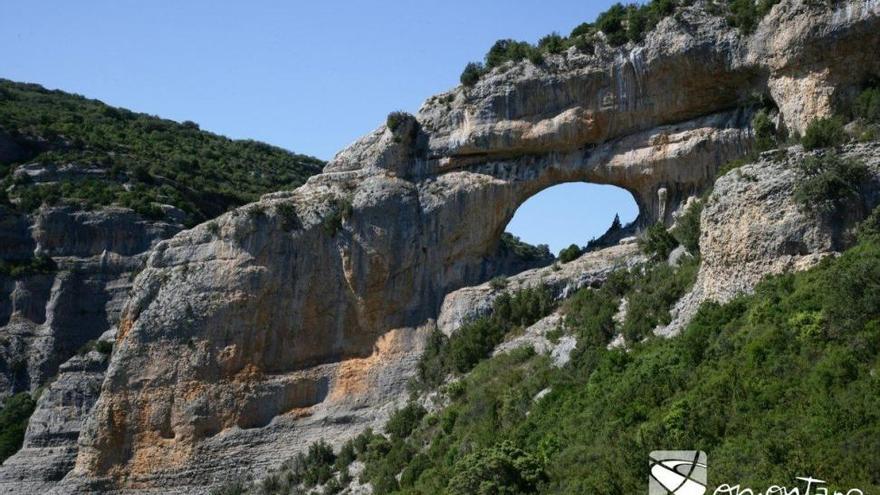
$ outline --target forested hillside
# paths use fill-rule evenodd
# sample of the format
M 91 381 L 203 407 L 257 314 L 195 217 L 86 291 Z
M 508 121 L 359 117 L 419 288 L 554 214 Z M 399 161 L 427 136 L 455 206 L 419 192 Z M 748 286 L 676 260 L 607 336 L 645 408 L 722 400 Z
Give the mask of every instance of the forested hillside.
M 264 193 L 298 187 L 308 177 L 320 171 L 323 162 L 313 157 L 297 154 L 254 140 L 235 140 L 200 130 L 196 123 L 188 121 L 181 123 L 106 105 L 99 101 L 35 85 L 0 80 L 0 202 L 10 201 L 21 210 L 34 210 L 44 203 L 78 202 L 91 207 L 114 204 L 130 207 L 150 218 L 161 218 L 165 215 L 159 205 L 172 205 L 186 213 L 186 223 L 191 224 L 213 217 L 231 208 L 254 200 Z M 19 170 L 23 164 L 32 164 L 25 170 Z

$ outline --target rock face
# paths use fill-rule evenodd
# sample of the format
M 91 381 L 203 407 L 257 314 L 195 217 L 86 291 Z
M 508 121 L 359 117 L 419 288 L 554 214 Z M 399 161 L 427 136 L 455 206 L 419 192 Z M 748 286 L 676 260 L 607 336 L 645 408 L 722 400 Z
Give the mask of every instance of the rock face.
M 0 371 L 0 396 L 25 390 L 34 390 L 55 375 L 60 364 L 75 353 L 87 341 L 95 339 L 115 325 L 131 284 L 130 277 L 143 263 L 146 252 L 161 239 L 169 237 L 182 229 L 181 225 L 145 220 L 130 210 L 121 208 L 108 208 L 96 211 L 87 211 L 66 207 L 42 209 L 34 215 L 21 215 L 2 210 L 4 241 L 4 259 L 27 261 L 36 254 L 50 257 L 56 266 L 45 273 L 17 276 L 0 276 Z
M 274 194 L 158 244 L 134 284 L 119 325 L 118 340 L 98 399 L 80 436 L 76 467 L 55 487 L 56 492 L 111 491 L 200 493 L 242 472 L 257 476 L 321 436 L 336 443 L 379 421 L 402 399 L 423 342 L 450 292 L 489 280 L 496 268 L 490 254 L 519 204 L 546 187 L 573 180 L 613 184 L 631 191 L 641 210 L 639 225 L 670 220 L 679 205 L 711 184 L 719 166 L 751 149 L 750 110 L 740 106 L 751 93 L 769 93 L 779 106 L 785 125 L 795 131 L 844 102 L 865 75 L 880 74 L 880 58 L 864 49 L 880 42 L 880 1 L 845 1 L 835 10 L 810 9 L 798 0 L 778 4 L 753 35 L 745 38 L 697 6 L 662 22 L 641 46 L 552 56 L 539 68 L 527 62 L 492 72 L 475 85 L 429 99 L 415 118 L 405 118 L 392 129 L 382 126 L 337 155 L 322 173 L 294 192 Z M 24 491 L 11 483 L 8 491 Z
M 657 332 L 663 335 L 675 334 L 691 319 L 703 301 L 726 302 L 738 294 L 750 292 L 764 276 L 809 268 L 825 257 L 841 251 L 852 234 L 851 227 L 862 218 L 856 215 L 849 218 L 830 220 L 804 210 L 793 198 L 797 182 L 801 178 L 796 166 L 810 155 L 821 155 L 825 152 L 805 153 L 797 146 L 781 154 L 773 152 L 765 153 L 758 162 L 735 169 L 718 179 L 701 215 L 701 265 L 694 288 L 676 305 L 674 322 Z M 863 185 L 865 210 L 869 211 L 880 204 L 880 144 L 872 143 L 845 146 L 840 156 L 865 162 L 873 174 L 873 180 Z
M 39 493 L 51 488 L 67 474 L 75 463 L 77 452 L 77 440 L 84 419 L 98 398 L 109 356 L 93 350 L 81 356 L 75 356 L 59 367 L 57 377 L 40 396 L 35 411 L 31 417 L 21 450 L 5 461 L 0 472 L 0 486 L 14 486 L 16 491 L 27 493 Z
M 127 208 L 114 208 L 89 211 L 68 207 L 42 208 L 35 215 L 21 215 L 2 210 L 3 259 L 29 261 L 35 253 L 52 258 L 54 266 L 45 273 L 0 278 L 0 383 L 0 396 L 21 391 L 33 391 L 45 386 L 30 421 L 22 450 L 5 461 L 0 471 L 0 487 L 12 486 L 18 493 L 37 493 L 51 487 L 65 476 L 74 465 L 78 450 L 77 441 L 83 421 L 97 400 L 109 356 L 93 351 L 83 355 L 75 355 L 87 342 L 100 338 L 111 339 L 134 275 L 144 262 L 147 251 L 159 241 L 181 230 L 182 225 L 145 220 Z

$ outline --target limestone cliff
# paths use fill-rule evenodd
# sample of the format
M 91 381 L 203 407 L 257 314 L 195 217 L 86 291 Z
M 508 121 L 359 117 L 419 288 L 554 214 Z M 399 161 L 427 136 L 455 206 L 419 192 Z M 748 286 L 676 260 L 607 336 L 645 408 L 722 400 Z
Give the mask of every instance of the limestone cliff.
M 230 477 L 246 473 L 257 476 L 321 436 L 337 442 L 380 420 L 403 397 L 426 332 L 434 327 L 447 293 L 486 281 L 495 273 L 491 255 L 517 206 L 540 190 L 562 182 L 583 181 L 618 185 L 632 192 L 641 210 L 639 225 L 671 221 L 678 206 L 713 183 L 718 166 L 752 149 L 750 94 L 769 94 L 779 107 L 783 124 L 794 131 L 845 102 L 864 76 L 880 74 L 880 58 L 869 49 L 880 42 L 880 1 L 851 0 L 832 9 L 807 7 L 801 0 L 778 3 L 752 36 L 743 36 L 697 5 L 661 22 L 642 45 L 613 49 L 603 46 L 591 57 L 573 51 L 548 58 L 541 67 L 525 62 L 493 71 L 472 88 L 460 88 L 428 100 L 416 116 L 383 126 L 339 153 L 323 171 L 295 191 L 270 195 L 156 245 L 122 313 L 117 342 L 98 400 L 81 434 L 76 466 L 55 489 L 57 493 L 106 490 L 200 493 Z

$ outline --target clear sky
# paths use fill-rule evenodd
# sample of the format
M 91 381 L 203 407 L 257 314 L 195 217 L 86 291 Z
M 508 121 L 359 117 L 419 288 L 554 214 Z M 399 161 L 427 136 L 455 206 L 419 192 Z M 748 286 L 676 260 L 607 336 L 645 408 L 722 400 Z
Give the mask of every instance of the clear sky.
M 82 94 L 115 105 L 180 121 L 193 119 L 204 129 L 236 138 L 252 138 L 325 159 L 383 122 L 388 112 L 397 109 L 414 112 L 428 96 L 455 86 L 464 64 L 481 59 L 493 42 L 503 37 L 534 41 L 553 30 L 565 34 L 581 22 L 592 20 L 613 1 L 557 0 L 334 1 L 128 0 L 1 0 L 0 5 L 0 77 Z M 529 242 L 546 242 L 555 250 L 574 242 L 582 244 L 605 228 L 618 210 L 624 221 L 633 219 L 635 207 L 630 197 L 618 189 L 616 195 L 594 185 L 547 190 L 523 208 L 551 195 L 545 215 L 563 215 L 569 228 L 559 233 L 544 223 L 521 220 L 519 211 L 511 229 Z

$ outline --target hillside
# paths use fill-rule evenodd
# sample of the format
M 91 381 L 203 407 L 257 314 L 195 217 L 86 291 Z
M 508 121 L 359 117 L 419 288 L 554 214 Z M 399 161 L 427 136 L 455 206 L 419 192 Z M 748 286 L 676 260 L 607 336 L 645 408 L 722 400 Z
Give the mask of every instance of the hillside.
M 106 105 L 102 102 L 55 90 L 47 90 L 37 85 L 0 80 L 0 190 L 7 191 L 8 200 L 24 211 L 32 211 L 42 204 L 83 203 L 90 207 L 114 204 L 131 208 L 150 218 L 160 219 L 165 216 L 159 205 L 172 205 L 185 213 L 185 223 L 191 225 L 212 218 L 231 208 L 256 200 L 261 194 L 295 188 L 321 169 L 323 161 L 252 140 L 235 140 L 200 130 L 198 125 L 189 121 L 181 123 Z

